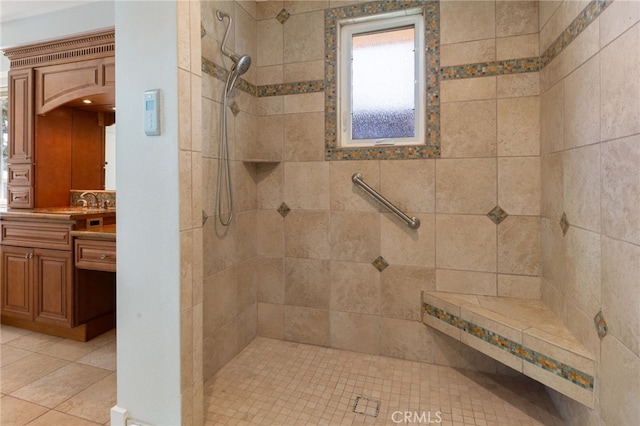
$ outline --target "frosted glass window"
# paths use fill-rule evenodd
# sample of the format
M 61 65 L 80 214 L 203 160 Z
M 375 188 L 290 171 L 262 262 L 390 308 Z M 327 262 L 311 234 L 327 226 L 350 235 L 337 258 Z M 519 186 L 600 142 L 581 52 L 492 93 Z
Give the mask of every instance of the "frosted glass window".
M 415 30 L 414 27 L 379 33 L 356 35 L 352 38 L 352 139 L 403 138 L 415 136 L 415 60 L 414 45 Z
M 421 8 L 414 11 L 368 16 L 364 19 L 352 19 L 342 23 L 340 27 L 339 82 L 338 86 L 339 114 L 341 121 L 340 145 L 344 147 L 362 147 L 380 145 L 414 145 L 425 144 L 425 122 L 424 26 Z

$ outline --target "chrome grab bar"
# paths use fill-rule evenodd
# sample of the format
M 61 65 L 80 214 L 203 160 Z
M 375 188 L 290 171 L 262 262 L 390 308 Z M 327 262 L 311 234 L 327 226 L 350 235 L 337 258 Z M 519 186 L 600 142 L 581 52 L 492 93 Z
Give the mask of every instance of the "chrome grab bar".
M 363 189 L 377 201 L 386 208 L 405 222 L 410 229 L 417 229 L 420 225 L 420 220 L 415 217 L 410 217 L 399 209 L 380 194 L 363 181 L 362 175 L 358 172 L 357 172 L 352 175 L 352 182 Z

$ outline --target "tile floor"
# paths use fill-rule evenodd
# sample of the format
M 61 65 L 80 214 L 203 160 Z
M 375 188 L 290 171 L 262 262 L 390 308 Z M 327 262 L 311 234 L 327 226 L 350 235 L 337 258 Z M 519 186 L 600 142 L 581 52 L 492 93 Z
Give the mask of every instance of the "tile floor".
M 510 425 L 563 425 L 562 421 L 542 385 L 525 377 L 496 376 L 440 366 L 262 338 L 258 337 L 204 385 L 206 425 L 356 425 L 377 424 Z
M 445 367 L 258 337 L 204 385 L 206 425 L 242 425 L 246 424 L 279 425 L 441 424 L 446 425 L 563 425 L 562 420 L 541 385 L 524 377 L 495 376 Z M 115 330 L 84 343 L 39 334 L 3 325 L 0 330 L 0 422 L 2 426 L 17 425 L 64 426 L 109 425 L 109 409 L 116 403 L 116 353 Z
M 53 426 L 61 425 L 68 426 L 109 425 L 110 408 L 116 404 L 116 338 L 115 329 L 84 343 L 37 333 L 13 327 L 2 325 L 0 329 L 0 425 L 5 426 Z

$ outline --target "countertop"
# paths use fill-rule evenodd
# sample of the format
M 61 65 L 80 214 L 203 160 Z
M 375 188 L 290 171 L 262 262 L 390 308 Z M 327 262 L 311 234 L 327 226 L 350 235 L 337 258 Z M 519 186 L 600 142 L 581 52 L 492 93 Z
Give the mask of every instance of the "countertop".
M 79 207 L 52 207 L 28 209 L 20 209 L 0 208 L 0 219 L 5 218 L 31 219 L 46 220 L 75 220 L 96 217 L 111 217 L 116 215 L 116 208 L 110 208 L 105 209 L 101 208 L 88 208 L 77 206 Z
M 116 224 L 111 225 L 98 226 L 79 230 L 74 230 L 70 231 L 70 236 L 76 238 L 98 240 L 112 241 L 116 241 Z

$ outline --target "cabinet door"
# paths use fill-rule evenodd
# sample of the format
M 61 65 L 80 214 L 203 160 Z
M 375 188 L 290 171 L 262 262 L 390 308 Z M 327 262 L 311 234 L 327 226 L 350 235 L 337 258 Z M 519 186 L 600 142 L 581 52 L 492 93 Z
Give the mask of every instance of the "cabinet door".
M 8 118 L 9 122 L 8 130 L 9 136 L 8 163 L 12 164 L 25 163 L 32 163 L 34 122 L 33 117 L 33 84 L 32 69 L 19 70 L 9 71 L 8 75 L 9 83 L 9 114 Z
M 18 247 L 6 246 L 0 246 L 0 250 L 2 261 L 2 272 L 0 276 L 2 292 L 2 301 L 1 312 L 2 316 L 31 320 L 33 319 L 32 274 L 31 260 L 33 253 L 32 249 Z
M 63 251 L 36 249 L 34 259 L 35 321 L 42 323 L 72 325 L 72 300 L 73 260 L 71 251 Z

